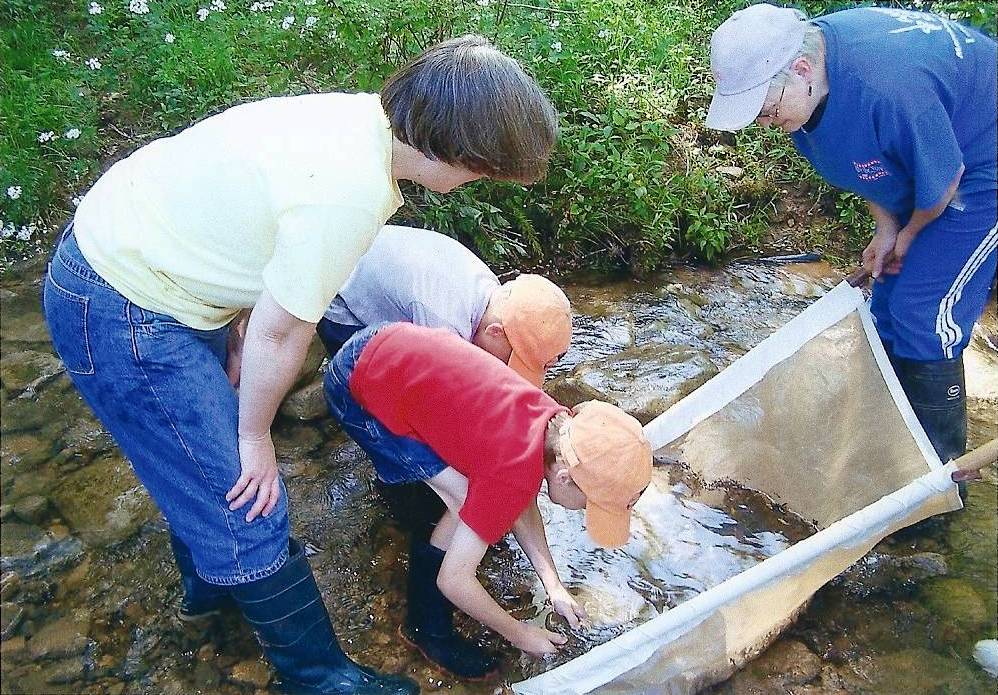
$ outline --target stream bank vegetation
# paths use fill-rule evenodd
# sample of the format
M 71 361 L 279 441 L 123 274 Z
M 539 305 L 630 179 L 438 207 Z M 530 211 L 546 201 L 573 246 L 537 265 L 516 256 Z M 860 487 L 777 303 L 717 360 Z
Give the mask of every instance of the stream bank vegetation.
M 764 247 L 787 251 L 821 250 L 844 260 L 863 247 L 870 225 L 861 201 L 828 188 L 797 154 L 785 134 L 752 128 L 734 135 L 707 131 L 703 125 L 711 90 L 708 49 L 711 30 L 747 1 L 695 3 L 676 0 L 49 0 L 6 0 L 0 16 L 0 272 L 44 252 L 85 191 L 107 167 L 136 148 L 234 104 L 263 97 L 321 91 L 377 91 L 385 77 L 415 53 L 451 35 L 480 32 L 523 63 L 547 91 L 560 113 L 562 135 L 546 179 L 531 188 L 492 182 L 474 183 L 446 197 L 411 187 L 396 222 L 430 227 L 462 239 L 495 266 L 649 272 L 681 257 L 711 262 Z M 996 9 L 990 2 L 913 2 L 994 32 Z M 799 2 L 812 15 L 858 3 Z

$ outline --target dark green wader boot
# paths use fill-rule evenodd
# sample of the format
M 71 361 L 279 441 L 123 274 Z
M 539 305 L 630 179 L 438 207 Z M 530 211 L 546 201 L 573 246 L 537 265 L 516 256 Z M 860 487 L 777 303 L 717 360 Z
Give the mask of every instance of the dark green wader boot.
M 276 573 L 260 580 L 230 587 L 230 593 L 255 632 L 265 654 L 279 674 L 281 691 L 297 695 L 416 695 L 420 691 L 418 685 L 405 677 L 382 674 L 356 664 L 341 650 L 302 547 L 296 540 L 289 542 L 290 558 Z
M 917 417 L 941 461 L 945 463 L 966 453 L 967 430 L 967 417 L 964 370 L 962 356 L 953 359 L 933 361 L 916 361 L 891 356 L 891 361 L 904 391 Z M 961 498 L 966 498 L 965 484 L 961 484 Z
M 211 584 L 203 580 L 197 575 L 192 555 L 188 547 L 171 532 L 170 536 L 171 546 L 180 574 L 184 594 L 176 616 L 183 621 L 194 623 L 204 621 L 213 616 L 218 615 L 221 610 L 232 605 L 228 590 L 224 587 Z
M 417 648 L 429 660 L 451 673 L 461 678 L 474 680 L 487 678 L 496 671 L 498 664 L 495 656 L 455 632 L 453 625 L 454 606 L 440 591 L 437 585 L 437 578 L 445 553 L 429 543 L 414 538 L 410 546 L 410 557 L 408 583 L 408 610 L 406 620 L 400 631 L 406 641 Z

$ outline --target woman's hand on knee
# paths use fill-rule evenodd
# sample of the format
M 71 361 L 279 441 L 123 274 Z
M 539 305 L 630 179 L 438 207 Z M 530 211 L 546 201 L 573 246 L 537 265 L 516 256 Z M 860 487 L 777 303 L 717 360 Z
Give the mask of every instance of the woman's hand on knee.
M 280 481 L 273 442 L 269 433 L 263 436 L 257 438 L 239 437 L 239 449 L 241 473 L 237 481 L 227 493 L 225 498 L 231 511 L 242 508 L 245 504 L 256 499 L 245 517 L 249 523 L 259 516 L 268 517 L 280 499 Z

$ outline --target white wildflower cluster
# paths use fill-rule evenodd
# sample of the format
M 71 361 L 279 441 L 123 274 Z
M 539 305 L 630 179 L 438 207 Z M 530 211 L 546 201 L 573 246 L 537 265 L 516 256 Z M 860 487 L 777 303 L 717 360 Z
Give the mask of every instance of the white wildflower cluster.
M 59 137 L 52 131 L 47 131 L 39 133 L 36 140 L 40 143 L 45 143 L 56 139 Z
M 203 22 L 207 19 L 210 14 L 210 10 L 206 8 L 202 7 L 197 10 L 197 17 L 199 21 Z
M 560 52 L 562 49 L 562 42 L 558 41 L 556 41 L 551 44 L 551 47 L 552 51 L 556 52 Z
M 210 10 L 217 12 L 221 12 L 227 9 L 224 0 L 212 0 L 210 4 Z
M 35 235 L 38 230 L 38 224 L 34 223 L 18 228 L 12 221 L 5 224 L 0 219 L 0 238 L 7 239 L 15 238 L 20 241 L 29 241 Z
M 81 134 L 81 130 L 75 127 L 68 130 L 64 133 L 63 137 L 68 140 L 74 140 L 79 138 Z
M 90 2 L 88 9 L 88 13 L 91 15 L 98 15 L 103 13 L 103 7 L 99 3 L 95 2 Z
M 317 0 L 304 0 L 304 5 L 307 6 L 313 6 L 317 4 Z
M 140 15 L 148 14 L 150 12 L 147 0 L 130 0 L 129 5 L 129 9 L 132 13 Z
M 0 238 L 4 239 L 8 239 L 14 236 L 15 232 L 15 226 L 11 223 L 4 225 L 2 220 L 0 220 Z
M 26 226 L 21 226 L 16 235 L 17 240 L 22 241 L 29 241 L 37 230 L 36 224 L 32 223 Z
M 560 20 L 556 19 L 553 19 L 549 24 L 550 28 L 553 29 L 557 29 L 560 25 Z
M 281 23 L 281 28 L 285 30 L 290 29 L 294 25 L 296 20 L 293 15 L 289 15 L 284 17 Z
M 487 7 L 491 4 L 491 0 L 476 0 L 477 4 L 482 7 Z
M 97 70 L 101 69 L 102 65 L 101 61 L 95 57 L 87 59 L 86 63 L 87 67 L 92 70 Z
M 164 36 L 164 42 L 168 44 L 173 44 L 175 41 L 175 36 L 171 33 L 167 32 Z
M 250 11 L 255 13 L 262 12 L 266 12 L 271 10 L 274 6 L 274 2 L 268 1 L 261 2 L 253 2 L 250 7 Z
M 70 60 L 71 56 L 69 52 L 63 49 L 55 49 L 51 51 L 53 57 L 60 61 L 67 62 Z
M 315 16 L 309 16 L 305 18 L 304 27 L 306 29 L 310 29 L 316 26 L 319 22 L 319 18 Z
M 599 31 L 597 35 L 599 39 L 606 39 L 610 37 L 611 33 L 609 30 L 604 28 Z
M 21 197 L 23 191 L 21 186 L 17 185 L 13 185 L 8 187 L 6 191 L 7 197 L 11 199 L 11 200 L 15 200 Z

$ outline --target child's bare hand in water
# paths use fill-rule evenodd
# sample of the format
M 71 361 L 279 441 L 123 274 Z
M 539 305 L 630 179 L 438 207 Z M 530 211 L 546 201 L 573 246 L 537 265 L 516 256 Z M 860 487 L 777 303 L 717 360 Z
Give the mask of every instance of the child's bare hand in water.
M 563 585 L 560 584 L 548 592 L 549 598 L 556 613 L 564 617 L 572 629 L 577 629 L 588 616 L 585 610 Z
M 521 650 L 533 656 L 539 657 L 556 653 L 559 646 L 564 645 L 567 640 L 565 636 L 528 623 L 521 623 L 518 635 L 510 641 Z

